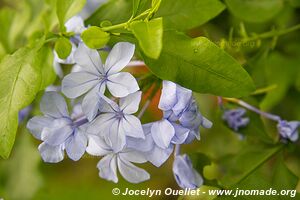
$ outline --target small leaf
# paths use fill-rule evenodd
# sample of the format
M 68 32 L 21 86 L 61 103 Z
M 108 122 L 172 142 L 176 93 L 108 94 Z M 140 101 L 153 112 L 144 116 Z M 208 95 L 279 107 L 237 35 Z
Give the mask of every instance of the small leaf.
M 110 34 L 101 30 L 101 28 L 95 26 L 91 26 L 81 34 L 81 37 L 84 42 L 87 46 L 91 48 L 96 49 L 103 47 L 108 42 L 110 38 Z
M 58 55 L 58 57 L 62 59 L 66 59 L 70 54 L 72 50 L 72 45 L 70 41 L 68 41 L 70 40 L 64 37 L 62 37 L 58 39 L 55 44 L 55 50 Z
M 278 14 L 283 7 L 283 5 L 284 5 L 282 0 L 253 0 L 249 1 L 241 0 L 225 0 L 226 3 L 231 13 L 235 16 L 239 18 L 248 22 L 256 23 L 260 23 L 265 22 L 271 19 L 277 14 Z
M 239 63 L 228 54 L 206 38 L 205 37 L 191 38 L 183 34 L 172 31 L 164 32 L 163 43 L 163 48 L 160 57 L 156 60 L 143 56 L 146 63 L 150 70 L 161 79 L 173 81 L 196 92 L 213 94 L 223 96 L 239 97 L 247 95 L 253 91 L 255 87 L 251 78 Z
M 162 18 L 156 18 L 156 19 L 149 21 L 140 21 L 134 22 L 131 24 L 131 28 L 133 33 L 138 40 L 141 48 L 146 55 L 151 58 L 156 59 L 158 58 L 162 49 L 162 39 L 163 35 Z
M 64 23 L 70 18 L 76 14 L 81 11 L 84 6 L 86 2 L 86 0 L 57 0 L 56 3 L 56 11 L 60 25 L 61 31 L 63 31 L 64 27 Z

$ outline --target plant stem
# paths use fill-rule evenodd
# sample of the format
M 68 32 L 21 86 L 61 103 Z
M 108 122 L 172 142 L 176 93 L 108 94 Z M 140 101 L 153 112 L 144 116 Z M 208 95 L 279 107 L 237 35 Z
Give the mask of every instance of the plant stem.
M 101 29 L 106 32 L 109 31 L 117 29 L 121 29 L 127 27 L 129 23 L 128 22 L 130 21 L 123 23 L 119 24 L 106 27 L 102 27 Z
M 268 32 L 263 33 L 258 35 L 255 35 L 255 36 L 243 39 L 242 40 L 243 44 L 244 43 L 255 40 L 264 39 L 268 38 L 277 37 L 300 29 L 300 24 L 298 24 L 296 25 L 286 29 L 278 30 L 272 30 Z
M 117 29 L 127 28 L 131 22 L 139 19 L 146 15 L 151 11 L 149 9 L 145 11 L 139 15 L 133 18 L 131 18 L 126 22 L 110 26 L 106 27 L 102 27 L 101 29 L 106 32 L 109 31 L 111 31 Z
M 175 146 L 174 157 L 175 157 L 180 154 L 180 145 L 178 144 L 176 145 Z
M 236 103 L 237 104 L 247 109 L 252 111 L 269 119 L 274 121 L 278 121 L 277 122 L 281 120 L 281 118 L 279 116 L 264 112 L 253 106 L 241 100 L 233 98 L 222 98 L 230 102 Z

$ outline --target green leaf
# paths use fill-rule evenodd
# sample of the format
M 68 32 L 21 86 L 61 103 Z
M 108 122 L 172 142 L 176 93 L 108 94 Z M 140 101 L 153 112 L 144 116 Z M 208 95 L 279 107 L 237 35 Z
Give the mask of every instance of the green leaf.
M 163 42 L 163 48 L 160 57 L 156 60 L 144 56 L 144 60 L 151 71 L 161 79 L 173 81 L 185 87 L 201 93 L 208 93 L 216 95 L 232 97 L 239 97 L 247 95 L 254 90 L 254 85 L 250 77 L 238 62 L 235 60 L 228 54 L 206 38 L 205 37 L 191 38 L 183 34 L 169 31 L 164 33 Z
M 268 85 L 276 85 L 276 88 L 267 93 L 267 94 L 259 106 L 264 110 L 269 110 L 282 101 L 291 85 L 295 83 L 297 72 L 297 67 L 300 67 L 299 63 L 299 59 L 295 59 L 288 57 L 282 55 L 277 52 L 273 52 L 269 57 L 265 59 L 263 64 Z M 284 66 L 284 70 L 282 70 L 282 66 Z
M 299 178 L 288 169 L 284 162 L 284 159 L 282 154 L 280 154 L 277 159 L 275 164 L 273 168 L 272 184 L 273 186 L 274 187 L 279 190 L 282 189 L 293 189 L 296 187 Z
M 53 67 L 53 53 L 51 48 L 47 46 L 43 46 L 37 53 L 36 57 L 38 58 L 37 65 L 41 67 L 41 79 L 40 90 L 42 90 L 46 88 L 46 87 L 50 85 L 54 82 L 56 78 L 56 74 Z
M 81 11 L 84 6 L 86 2 L 86 0 L 57 0 L 56 3 L 56 11 L 60 25 L 61 31 L 65 30 L 64 29 L 64 24 L 66 20 L 67 20 L 76 14 Z
M 40 67 L 35 64 L 39 63 L 36 56 L 37 51 L 41 48 L 41 44 L 37 44 L 37 46 L 33 48 L 27 48 L 29 47 L 22 48 L 15 52 L 14 54 L 4 57 L 0 65 L 0 74 L 1 72 L 0 80 L 1 84 L 0 89 L 0 118 L 1 122 L 0 127 L 0 156 L 7 159 L 14 143 L 16 133 L 18 125 L 18 111 L 23 108 L 30 104 L 39 90 L 41 81 L 40 72 Z
M 86 20 L 86 24 L 94 25 L 98 25 L 100 21 L 109 20 L 112 24 L 116 24 L 124 22 L 128 20 L 132 14 L 133 2 L 132 0 L 110 0 L 98 9 Z
M 101 28 L 95 26 L 91 26 L 81 34 L 81 37 L 84 42 L 87 46 L 91 48 L 96 49 L 103 47 L 110 39 L 110 34 L 101 30 Z
M 249 1 L 241 0 L 225 0 L 226 3 L 231 13 L 235 16 L 241 19 L 247 21 L 245 22 L 260 23 L 265 22 L 270 20 L 276 15 L 280 12 L 283 7 L 283 0 L 253 0 Z
M 8 37 L 10 34 L 11 25 L 13 21 L 14 13 L 12 9 L 6 8 L 2 8 L 0 11 L 0 22 L 1 26 L 0 37 L 0 41 L 6 51 L 6 52 L 10 53 L 11 49 L 11 42 L 8 38 Z
M 179 30 L 187 30 L 201 25 L 207 22 L 215 17 L 221 13 L 226 7 L 218 0 L 175 0 L 177 1 L 171 0 L 162 0 L 160 7 L 155 17 L 163 17 L 164 21 L 164 25 L 165 29 L 172 28 Z
M 276 146 L 267 146 L 260 144 L 250 145 L 252 144 L 248 144 L 243 147 L 241 152 L 236 155 L 229 156 L 221 161 L 219 166 L 221 171 L 224 175 L 219 180 L 220 185 L 228 188 L 233 186 L 243 181 L 250 175 L 255 172 L 258 168 L 271 158 L 282 149 L 282 145 Z
M 133 33 L 138 40 L 141 48 L 146 55 L 151 58 L 156 59 L 158 58 L 162 49 L 162 39 L 163 35 L 162 18 L 156 18 L 156 19 L 149 21 L 138 21 L 131 23 L 131 29 Z
M 138 13 L 142 10 L 149 1 L 150 0 L 133 0 L 133 4 L 132 17 L 135 17 L 137 14 Z
M 70 41 L 68 41 L 70 40 L 64 37 L 60 37 L 59 40 L 58 38 L 55 44 L 55 47 L 54 47 L 57 54 L 59 58 L 64 59 L 66 59 L 70 54 L 72 50 L 72 45 Z

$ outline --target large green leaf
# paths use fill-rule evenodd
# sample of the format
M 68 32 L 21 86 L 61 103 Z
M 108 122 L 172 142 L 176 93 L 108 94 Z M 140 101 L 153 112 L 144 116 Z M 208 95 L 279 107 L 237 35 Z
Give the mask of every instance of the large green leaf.
M 283 7 L 283 0 L 246 0 L 248 1 L 242 0 L 225 0 L 226 3 L 231 13 L 237 17 L 248 22 L 252 22 L 259 23 L 267 21 L 273 18 Z
M 182 0 L 163 0 L 160 5 L 159 9 L 157 13 L 154 17 L 163 17 L 164 21 L 164 26 L 168 28 L 175 28 L 179 30 L 185 30 L 199 26 L 205 23 L 211 19 L 215 17 L 223 11 L 225 7 L 219 0 L 188 0 L 190 1 Z M 136 10 L 137 5 L 138 1 L 126 0 L 111 0 L 102 6 L 92 15 L 86 20 L 86 24 L 93 25 L 98 25 L 101 21 L 108 20 L 112 22 L 112 24 L 116 24 L 127 21 L 130 17 L 132 13 L 134 13 L 135 15 L 149 7 L 150 1 L 148 0 L 141 1 L 139 4 L 138 10 Z M 132 12 L 133 8 L 135 9 L 134 12 Z
M 144 56 L 144 60 L 154 74 L 155 74 L 160 78 L 166 80 L 170 80 L 175 82 L 194 91 L 202 93 L 210 93 L 216 95 L 231 97 L 239 97 L 247 95 L 254 90 L 254 86 L 250 77 L 240 64 L 228 54 L 206 38 L 205 37 L 191 38 L 183 34 L 170 31 L 164 32 L 163 47 L 160 57 L 156 60 Z
M 207 22 L 221 13 L 226 7 L 218 0 L 175 0 L 177 1 L 171 0 L 162 0 L 159 10 L 155 16 L 164 18 L 164 27 L 169 28 L 175 28 L 179 30 L 185 30 L 193 28 L 201 25 Z
M 40 88 L 41 81 L 40 72 L 40 66 L 38 66 L 39 61 L 40 57 L 36 56 L 37 55 L 37 51 L 41 48 L 41 44 L 39 44 L 34 48 L 27 48 L 29 47 L 22 48 L 17 51 L 12 55 L 9 55 L 3 58 L 2 62 L 0 64 L 0 80 L 1 84 L 0 89 L 0 122 L 1 120 L 0 129 L 0 156 L 4 158 L 8 157 L 12 148 L 15 138 L 16 131 L 18 126 L 18 111 L 31 103 Z
M 131 29 L 133 33 L 138 40 L 141 48 L 146 55 L 151 58 L 156 59 L 158 58 L 161 52 L 162 48 L 163 27 L 162 22 L 162 18 L 156 18 L 156 19 L 149 21 L 138 21 L 131 24 Z
M 63 29 L 65 21 L 69 19 L 69 18 L 73 16 L 77 13 L 81 11 L 81 10 L 84 6 L 86 2 L 86 0 L 57 0 L 56 3 L 56 11 L 60 25 L 61 29 Z

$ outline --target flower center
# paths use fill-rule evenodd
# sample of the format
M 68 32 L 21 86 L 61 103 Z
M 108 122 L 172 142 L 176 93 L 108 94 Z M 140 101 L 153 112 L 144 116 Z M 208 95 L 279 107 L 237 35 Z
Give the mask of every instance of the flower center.
M 118 111 L 118 113 L 117 111 L 115 115 L 117 119 L 121 119 L 125 116 L 124 115 L 123 111 Z

